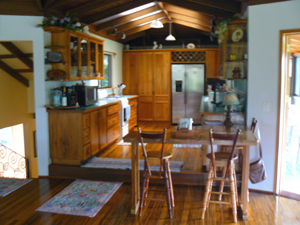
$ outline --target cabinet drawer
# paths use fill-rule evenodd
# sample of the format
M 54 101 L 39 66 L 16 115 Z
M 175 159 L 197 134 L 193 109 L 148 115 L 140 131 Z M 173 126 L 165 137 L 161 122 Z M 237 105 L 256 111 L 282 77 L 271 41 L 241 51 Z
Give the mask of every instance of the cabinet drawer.
M 116 113 L 107 117 L 107 127 L 110 128 L 120 123 L 120 114 L 118 113 Z
M 131 106 L 131 110 L 130 117 L 133 117 L 137 115 L 137 105 L 133 105 L 135 106 Z
M 117 125 L 108 130 L 107 135 L 107 139 L 108 143 L 110 143 L 114 141 L 118 138 L 119 138 L 120 134 L 120 124 Z
M 84 146 L 84 160 L 88 159 L 91 155 L 91 151 L 90 144 L 88 144 Z
M 90 121 L 90 114 L 88 113 L 84 114 L 83 115 L 83 129 L 85 129 L 89 127 Z
M 129 120 L 129 131 L 131 131 L 137 124 L 137 116 L 133 116 L 135 117 L 131 117 Z
M 89 129 L 85 129 L 84 132 L 84 144 L 86 144 L 90 142 L 90 129 L 88 128 Z
M 129 104 L 132 108 L 134 105 L 137 105 L 137 98 L 134 99 L 130 100 L 129 99 Z
M 115 104 L 117 105 L 109 106 L 107 109 L 107 115 L 111 115 L 115 113 L 120 111 L 120 104 Z

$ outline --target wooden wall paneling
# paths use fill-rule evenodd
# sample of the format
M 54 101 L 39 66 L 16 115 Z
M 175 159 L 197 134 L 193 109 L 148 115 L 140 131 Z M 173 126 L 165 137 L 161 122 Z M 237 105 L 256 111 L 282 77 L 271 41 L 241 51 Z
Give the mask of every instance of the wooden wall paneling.
M 139 113 L 138 116 L 138 120 L 149 121 L 153 121 L 154 108 L 153 105 L 153 94 L 154 96 L 153 81 L 154 63 L 153 56 L 154 56 L 152 52 L 142 52 L 138 54 L 139 59 L 138 88 L 139 101 L 138 108 Z
M 155 52 L 154 55 L 154 120 L 157 121 L 170 121 L 171 119 L 171 102 L 170 98 L 171 94 L 171 86 L 170 88 L 171 82 L 171 54 L 170 50 L 165 52 Z
M 206 77 L 209 78 L 219 78 L 220 63 L 219 58 L 219 50 L 217 49 L 213 49 L 215 50 L 207 50 L 206 53 Z
M 100 141 L 98 137 L 99 137 L 100 132 L 99 129 L 100 119 L 100 115 L 99 110 L 95 110 L 95 111 L 90 112 L 90 131 L 91 141 L 90 139 L 91 154 L 93 155 L 99 152 Z
M 123 93 L 126 95 L 137 95 L 138 93 L 139 82 L 138 78 L 139 70 L 139 54 L 137 53 L 125 53 L 124 51 L 123 56 L 123 83 L 126 84 L 127 87 L 123 90 Z

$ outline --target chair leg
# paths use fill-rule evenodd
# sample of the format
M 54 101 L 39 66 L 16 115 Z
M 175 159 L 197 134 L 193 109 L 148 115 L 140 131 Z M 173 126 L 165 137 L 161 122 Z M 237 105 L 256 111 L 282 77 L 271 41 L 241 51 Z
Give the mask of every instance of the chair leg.
M 208 176 L 206 184 L 205 192 L 203 202 L 203 207 L 201 217 L 201 219 L 204 219 L 206 210 L 209 204 L 210 197 L 211 193 L 212 180 L 212 176 L 213 170 L 211 164 L 209 168 Z
M 167 203 L 168 210 L 170 219 L 172 219 L 172 213 L 171 209 L 172 209 L 171 199 L 171 195 L 170 191 L 168 174 L 167 167 L 167 161 L 165 158 L 163 161 L 163 166 L 165 182 L 166 193 Z
M 170 168 L 170 163 L 168 159 L 167 163 L 167 167 L 169 182 L 171 197 L 171 201 L 172 207 L 175 207 L 174 194 L 172 180 Z
M 144 169 L 143 180 L 143 186 L 141 192 L 140 202 L 139 209 L 139 216 L 141 216 L 142 208 L 145 204 L 146 197 L 147 197 L 146 193 L 147 189 L 148 191 L 147 180 L 149 181 L 148 170 L 147 172 L 146 165 Z
M 234 162 L 232 161 L 231 160 L 230 171 L 230 185 L 231 193 L 232 203 L 232 207 L 234 223 L 238 222 L 237 221 L 237 213 L 236 196 L 236 184 L 234 178 L 234 164 L 233 166 Z
M 236 204 L 238 205 L 239 204 L 239 200 L 237 187 L 236 172 L 235 165 L 233 162 L 234 168 L 233 167 L 234 177 L 235 188 L 236 198 Z
M 221 181 L 219 189 L 219 192 L 223 192 L 224 186 L 224 181 Z M 223 167 L 222 172 L 222 178 L 225 178 L 226 168 L 227 167 Z M 222 194 L 219 194 L 219 196 L 218 200 L 221 201 L 222 199 Z

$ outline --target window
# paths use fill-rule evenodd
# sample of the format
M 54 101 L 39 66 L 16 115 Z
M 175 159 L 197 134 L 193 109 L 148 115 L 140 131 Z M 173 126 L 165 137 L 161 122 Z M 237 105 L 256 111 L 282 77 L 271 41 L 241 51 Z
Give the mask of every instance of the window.
M 112 70 L 112 55 L 106 54 L 104 56 L 104 78 L 103 80 L 99 80 L 99 88 L 111 87 Z

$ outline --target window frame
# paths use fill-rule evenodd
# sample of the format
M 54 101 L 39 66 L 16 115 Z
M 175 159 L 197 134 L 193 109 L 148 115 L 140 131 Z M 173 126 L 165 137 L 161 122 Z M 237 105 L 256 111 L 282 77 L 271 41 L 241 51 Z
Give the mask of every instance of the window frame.
M 108 66 L 109 64 L 108 69 L 108 85 L 103 87 L 103 81 L 105 80 L 106 72 L 104 67 L 104 70 L 104 79 L 98 81 L 98 88 L 102 89 L 107 88 L 111 88 L 112 86 L 112 74 L 113 70 L 112 72 L 113 57 L 112 54 L 105 53 L 104 56 L 103 63 L 103 67 L 104 65 L 104 61 L 106 56 L 108 56 Z

